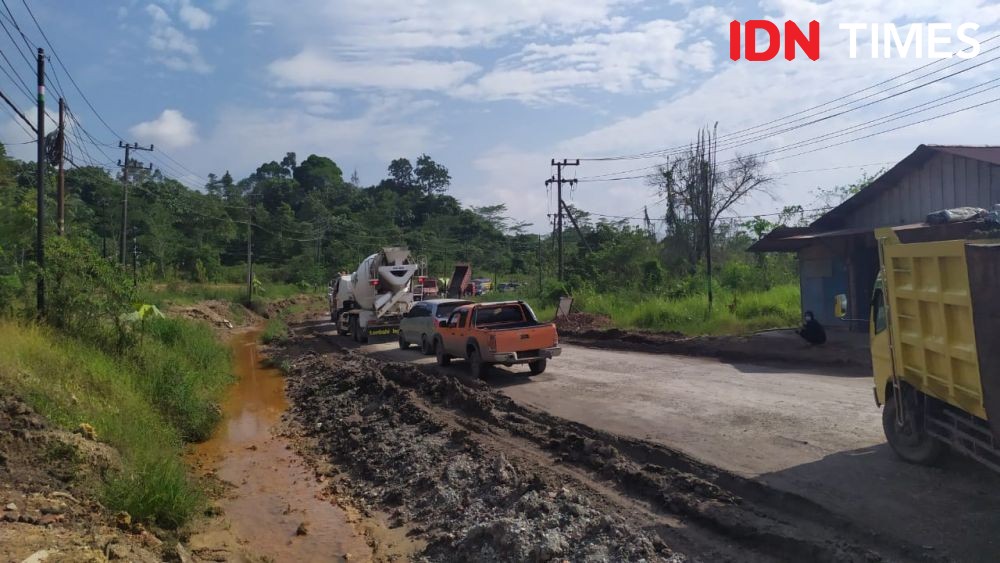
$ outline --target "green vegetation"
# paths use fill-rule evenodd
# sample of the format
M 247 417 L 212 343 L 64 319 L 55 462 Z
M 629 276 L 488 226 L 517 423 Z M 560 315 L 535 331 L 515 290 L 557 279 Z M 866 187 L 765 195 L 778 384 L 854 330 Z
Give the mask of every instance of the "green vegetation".
M 289 329 L 285 321 L 281 318 L 274 318 L 267 321 L 260 337 L 262 342 L 266 344 L 280 343 L 287 339 L 288 335 Z
M 180 457 L 184 440 L 206 436 L 219 416 L 216 404 L 230 377 L 228 356 L 207 329 L 181 320 L 152 320 L 145 338 L 121 357 L 111 353 L 100 343 L 67 336 L 42 325 L 0 319 L 0 389 L 20 396 L 56 424 L 70 431 L 85 423 L 94 426 L 99 440 L 108 442 L 122 453 L 123 470 L 109 478 L 104 497 L 108 508 L 127 511 L 135 517 L 168 528 L 178 526 L 194 514 L 202 499 L 197 487 L 186 477 L 186 468 Z
M 768 328 L 795 326 L 800 322 L 799 293 L 797 285 L 780 285 L 764 291 L 741 292 L 724 289 L 716 292 L 716 304 L 709 314 L 705 293 L 697 293 L 674 299 L 657 296 L 644 296 L 640 294 L 602 294 L 586 291 L 575 295 L 575 306 L 580 310 L 610 317 L 616 327 L 663 331 L 675 331 L 690 335 L 717 334 L 741 334 Z

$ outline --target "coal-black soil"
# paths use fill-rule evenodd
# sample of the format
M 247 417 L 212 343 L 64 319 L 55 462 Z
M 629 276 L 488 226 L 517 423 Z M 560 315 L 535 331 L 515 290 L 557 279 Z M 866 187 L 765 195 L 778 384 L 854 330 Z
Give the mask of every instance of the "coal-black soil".
M 873 561 L 928 560 L 928 554 L 906 545 L 892 544 L 806 500 L 705 465 L 662 446 L 608 434 L 519 405 L 478 381 L 439 372 L 436 368 L 377 361 L 356 351 L 335 351 L 318 336 L 300 336 L 273 354 L 287 369 L 291 421 L 314 447 L 313 455 L 336 466 L 345 477 L 338 486 L 364 507 L 386 512 L 428 546 L 416 557 L 432 561 Z

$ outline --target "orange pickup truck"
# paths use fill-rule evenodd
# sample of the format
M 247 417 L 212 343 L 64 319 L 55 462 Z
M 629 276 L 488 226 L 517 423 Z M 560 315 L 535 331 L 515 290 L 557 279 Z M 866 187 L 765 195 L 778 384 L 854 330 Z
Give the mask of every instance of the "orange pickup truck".
M 532 375 L 542 374 L 546 367 L 547 359 L 560 355 L 561 350 L 558 346 L 558 337 L 555 325 L 551 323 L 540 323 L 529 306 L 522 301 L 470 304 L 456 308 L 447 321 L 440 324 L 434 337 L 438 365 L 447 366 L 453 358 L 466 358 L 474 377 L 484 376 L 492 364 L 513 365 L 527 363 Z

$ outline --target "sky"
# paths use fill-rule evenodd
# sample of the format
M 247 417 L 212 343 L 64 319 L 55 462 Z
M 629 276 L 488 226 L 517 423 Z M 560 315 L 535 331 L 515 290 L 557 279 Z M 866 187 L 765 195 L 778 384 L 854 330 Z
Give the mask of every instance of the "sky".
M 112 166 L 121 156 L 118 140 L 154 145 L 153 164 L 192 186 L 203 185 L 208 174 L 229 171 L 238 179 L 288 152 L 329 156 L 349 175 L 356 171 L 363 186 L 378 183 L 391 159 L 429 154 L 452 171 L 451 193 L 467 206 L 506 203 L 510 217 L 532 223 L 531 232 L 547 232 L 557 204 L 543 182 L 555 173 L 550 160 L 584 159 L 564 173 L 581 181 L 563 195 L 568 204 L 600 216 L 638 217 L 646 206 L 654 219 L 664 214 L 661 198 L 644 178 L 672 148 L 689 146 L 701 127 L 718 127 L 720 163 L 738 154 L 762 154 L 773 186 L 729 211 L 732 216 L 773 213 L 788 205 L 816 206 L 816 189 L 850 183 L 902 159 L 920 144 L 999 144 L 993 122 L 1000 106 L 995 57 L 1000 4 L 985 1 L 867 0 L 780 0 L 713 2 L 686 0 L 99 0 L 26 0 L 59 58 L 50 62 L 49 106 L 61 91 L 79 123 L 78 160 Z M 729 22 L 753 19 L 821 23 L 821 58 L 754 62 L 729 59 Z M 942 59 L 870 56 L 870 32 L 859 32 L 858 58 L 849 58 L 849 35 L 839 23 L 895 24 L 902 34 L 916 29 L 926 45 L 926 24 L 949 23 L 947 51 L 964 49 L 953 29 L 964 22 L 979 26 L 968 34 L 982 42 L 977 57 Z M 35 109 L 13 71 L 33 89 L 32 70 L 6 35 L 0 35 L 0 50 L 9 58 L 0 86 L 31 117 Z M 9 111 L 0 116 L 0 138 L 13 156 L 33 160 L 34 148 Z M 12 17 L 33 45 L 46 45 L 22 0 L 7 0 L 3 19 Z M 906 93 L 907 89 L 958 71 L 962 72 Z M 585 160 L 632 155 L 641 157 L 615 160 Z

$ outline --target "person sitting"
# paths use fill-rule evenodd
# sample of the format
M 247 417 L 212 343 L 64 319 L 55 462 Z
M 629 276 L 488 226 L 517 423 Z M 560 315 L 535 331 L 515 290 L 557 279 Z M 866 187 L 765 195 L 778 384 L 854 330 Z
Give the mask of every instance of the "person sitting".
M 804 315 L 805 321 L 802 326 L 796 333 L 812 345 L 817 345 L 824 344 L 826 340 L 825 330 L 821 324 L 815 320 L 814 314 L 810 311 L 806 311 Z

